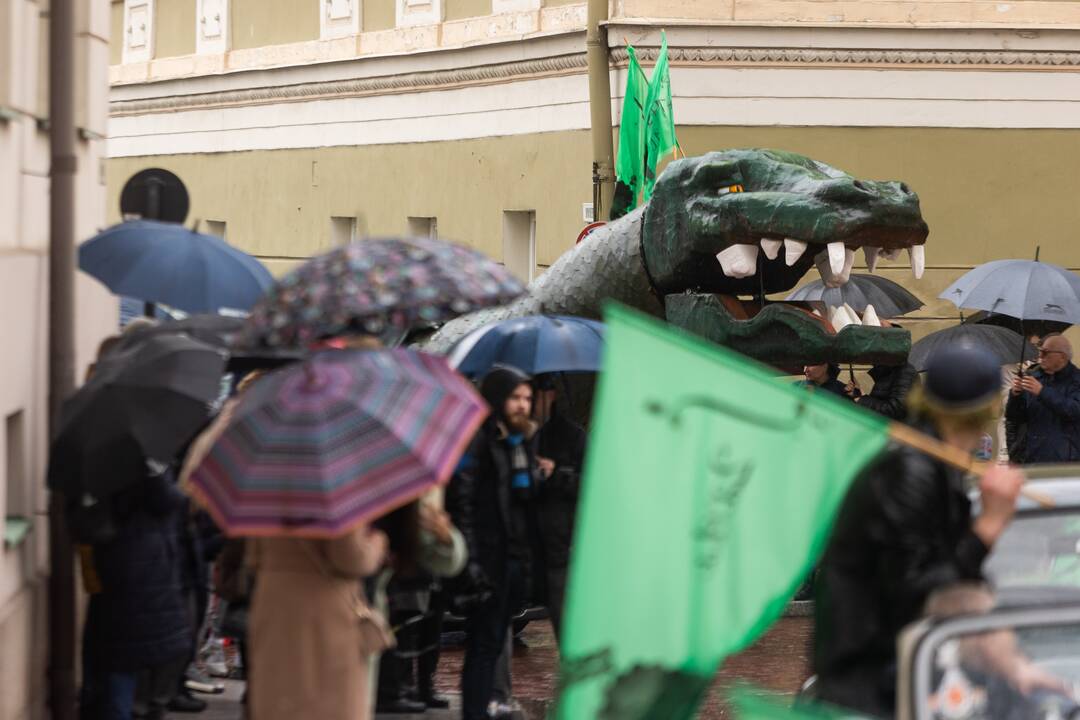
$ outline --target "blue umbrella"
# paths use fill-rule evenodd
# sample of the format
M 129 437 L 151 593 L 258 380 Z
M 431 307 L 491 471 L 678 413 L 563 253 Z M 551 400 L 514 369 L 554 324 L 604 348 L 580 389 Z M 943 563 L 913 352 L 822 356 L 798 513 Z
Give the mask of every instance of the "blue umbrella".
M 216 236 L 201 234 L 177 224 L 140 220 L 120 223 L 105 230 L 79 246 L 79 267 L 105 284 L 115 294 L 137 298 L 146 302 L 165 304 L 188 313 L 216 312 L 223 308 L 248 310 L 272 283 L 272 276 L 257 259 L 229 245 Z
M 1080 277 L 1060 266 L 1038 261 L 1014 259 L 993 261 L 979 266 L 966 273 L 946 289 L 939 297 L 950 301 L 961 308 L 983 310 L 1024 320 L 1049 320 L 1070 323 L 1080 323 Z
M 604 328 L 603 323 L 579 317 L 538 315 L 511 319 L 484 326 L 461 339 L 448 354 L 449 364 L 465 375 L 480 376 L 497 363 L 512 365 L 532 375 L 557 372 L 599 372 Z

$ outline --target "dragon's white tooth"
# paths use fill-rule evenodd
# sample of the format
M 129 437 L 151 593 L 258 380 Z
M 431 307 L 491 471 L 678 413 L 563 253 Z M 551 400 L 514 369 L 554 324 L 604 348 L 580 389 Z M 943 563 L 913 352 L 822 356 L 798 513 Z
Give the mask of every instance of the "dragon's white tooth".
M 838 334 L 844 327 L 852 323 L 846 312 L 843 308 L 834 308 L 830 308 L 829 317 L 829 322 Z
M 846 303 L 841 307 L 850 320 L 850 324 L 861 325 L 862 321 L 852 307 Z
M 834 274 L 839 275 L 843 269 L 845 258 L 845 245 L 841 242 L 831 242 L 827 244 L 827 249 L 830 266 Z
M 840 275 L 832 270 L 830 259 L 827 251 L 820 251 L 814 258 L 815 265 L 826 287 L 831 288 L 835 288 L 840 287 L 843 283 Z
M 808 243 L 789 238 L 783 241 L 785 249 L 785 262 L 787 266 L 793 266 L 804 253 Z
M 863 325 L 868 326 L 881 327 L 881 322 L 872 304 L 867 304 L 863 314 L 862 323 Z
M 763 238 L 760 242 L 761 247 L 766 257 L 770 260 L 775 260 L 778 256 L 780 250 L 783 244 L 783 241 L 772 239 Z
M 876 268 L 878 257 L 880 252 L 880 248 L 869 246 L 864 246 L 863 249 L 865 261 L 867 266 L 868 272 L 873 273 Z
M 900 249 L 880 249 L 880 257 L 885 259 L 889 261 L 894 261 L 898 259 L 900 253 Z
M 733 244 L 716 255 L 725 275 L 735 278 L 745 278 L 755 274 L 757 265 L 758 246 L 745 244 Z
M 854 251 L 845 247 L 844 265 L 838 278 L 841 284 L 845 284 L 849 281 L 854 262 Z
M 925 269 L 925 245 L 913 245 L 908 250 L 913 274 L 916 279 L 921 279 Z

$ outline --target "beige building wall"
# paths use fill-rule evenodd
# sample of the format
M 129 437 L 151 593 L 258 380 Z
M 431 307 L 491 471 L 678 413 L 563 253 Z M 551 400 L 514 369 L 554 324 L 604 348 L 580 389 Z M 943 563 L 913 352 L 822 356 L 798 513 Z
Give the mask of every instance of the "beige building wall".
M 47 124 L 47 3 L 30 0 L 0 0 L 0 322 L 9 351 L 0 358 L 0 519 L 6 538 L 0 550 L 0 720 L 23 720 L 45 718 L 48 550 L 47 501 L 44 485 L 47 448 L 48 315 L 49 151 Z M 76 51 L 79 64 L 77 118 L 79 129 L 76 225 L 80 237 L 87 237 L 105 222 L 104 137 L 106 131 L 108 44 L 111 20 L 109 0 L 91 0 L 78 5 Z M 78 369 L 81 373 L 100 338 L 116 326 L 116 305 L 96 282 L 84 277 L 77 284 Z

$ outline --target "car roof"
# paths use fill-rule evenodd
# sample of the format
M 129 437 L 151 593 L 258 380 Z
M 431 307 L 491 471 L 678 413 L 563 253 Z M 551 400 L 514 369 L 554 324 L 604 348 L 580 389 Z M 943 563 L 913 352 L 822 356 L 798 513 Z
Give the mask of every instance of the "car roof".
M 1028 478 L 1026 486 L 1036 493 L 1051 498 L 1054 502 L 1054 510 L 1080 509 L 1080 463 L 1072 464 L 1040 465 L 1025 466 L 1024 471 Z M 1017 509 L 1022 513 L 1042 511 L 1048 509 L 1022 494 L 1017 502 Z

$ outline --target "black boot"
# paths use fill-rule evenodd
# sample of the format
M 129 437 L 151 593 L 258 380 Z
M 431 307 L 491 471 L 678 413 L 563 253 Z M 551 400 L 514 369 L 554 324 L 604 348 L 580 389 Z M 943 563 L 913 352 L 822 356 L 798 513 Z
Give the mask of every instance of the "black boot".
M 427 708 L 436 709 L 448 709 L 450 704 L 449 699 L 445 696 L 435 691 L 433 685 L 429 683 L 422 683 L 419 689 L 419 700 L 425 704 Z
M 377 703 L 376 713 L 395 714 L 419 714 L 425 712 L 427 708 L 426 704 L 422 702 L 414 701 L 402 696 L 397 698 L 379 699 Z
M 206 702 L 191 695 L 190 692 L 185 691 L 178 694 L 169 701 L 166 708 L 171 712 L 182 713 L 201 713 L 207 709 L 207 704 Z

